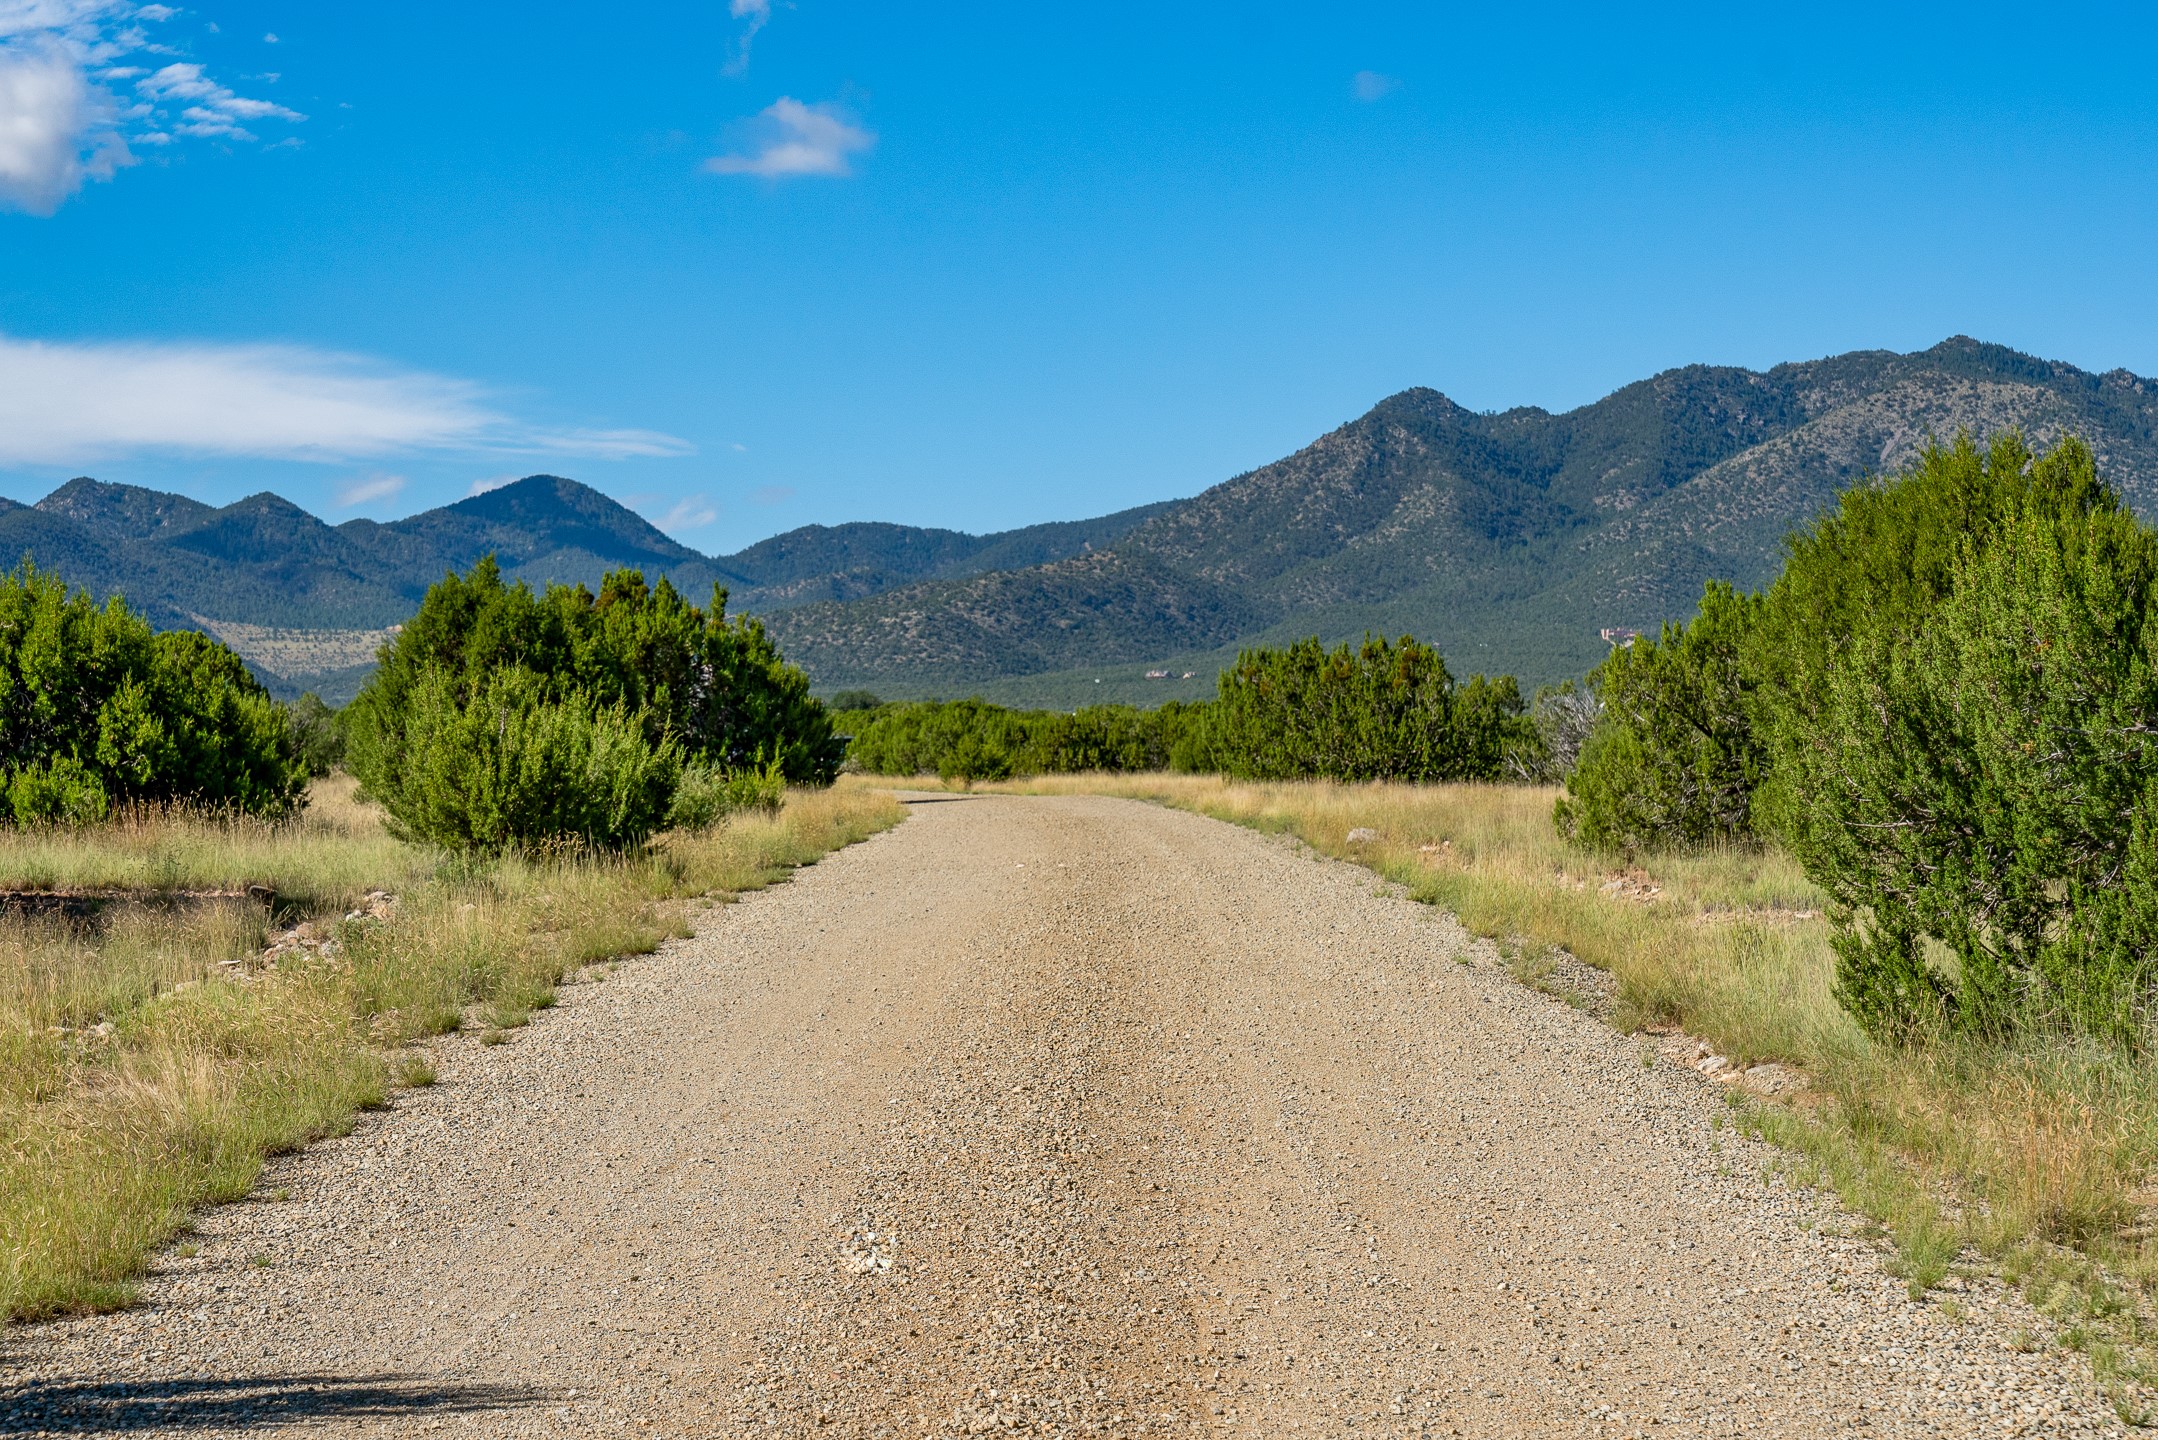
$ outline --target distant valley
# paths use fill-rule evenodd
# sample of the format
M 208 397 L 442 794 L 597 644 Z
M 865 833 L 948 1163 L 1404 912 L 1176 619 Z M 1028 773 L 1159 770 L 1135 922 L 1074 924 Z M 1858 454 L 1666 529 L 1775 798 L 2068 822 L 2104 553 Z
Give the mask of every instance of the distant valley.
M 1774 572 L 1782 537 L 1862 476 L 1896 468 L 1929 438 L 2019 428 L 2040 445 L 2072 431 L 2092 443 L 2107 477 L 2147 517 L 2158 515 L 2158 388 L 2122 370 L 2100 375 L 1960 337 L 1918 353 L 1863 352 L 1758 371 L 1698 365 L 1662 373 L 1574 411 L 1469 412 L 1433 390 L 1407 390 L 1284 459 L 1191 496 L 1101 517 L 986 535 L 877 523 L 803 527 L 726 556 L 702 556 L 586 485 L 542 475 L 399 521 L 328 524 L 270 493 L 219 508 L 141 488 L 77 478 L 29 507 L 0 500 L 0 551 L 34 558 L 100 595 L 119 591 L 161 625 L 202 628 L 233 644 L 281 694 L 312 688 L 341 701 L 361 683 L 375 650 L 440 574 L 494 552 L 513 579 L 591 584 L 620 564 L 664 575 L 701 602 L 720 583 L 736 610 L 759 614 L 823 690 L 862 685 L 891 696 L 965 694 L 1066 707 L 1096 699 L 1155 700 L 1211 692 L 1214 672 L 1244 644 L 1410 632 L 1439 644 L 1456 671 L 1513 671 L 1532 683 L 1581 673 L 1604 652 L 1603 627 L 1644 628 L 1688 614 L 1706 578 L 1758 585 Z

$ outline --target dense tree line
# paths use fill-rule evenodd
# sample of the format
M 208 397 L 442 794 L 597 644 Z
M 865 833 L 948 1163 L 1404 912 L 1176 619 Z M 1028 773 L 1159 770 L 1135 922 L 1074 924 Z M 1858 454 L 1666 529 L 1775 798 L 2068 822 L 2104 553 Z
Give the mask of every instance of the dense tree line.
M 2158 981 L 2158 539 L 2100 478 L 2092 452 L 2071 438 L 2040 458 L 2012 435 L 1982 450 L 1969 440 L 1927 450 L 1903 475 L 1850 490 L 1814 527 L 1792 539 L 1782 575 L 1759 597 L 1712 586 L 1695 621 L 1613 655 L 1593 681 L 1605 707 L 1560 803 L 1559 823 L 1588 843 L 1620 849 L 1770 839 L 1788 845 L 1837 905 L 1838 996 L 1868 1029 L 1888 1039 L 1943 1031 L 1999 1038 L 2029 1027 L 2062 1028 L 2139 1045 Z
M 1194 768 L 1191 748 L 1204 708 L 1174 703 L 1152 710 L 1120 705 L 1091 706 L 1072 712 L 1012 709 L 971 698 L 958 701 L 881 704 L 844 714 L 853 732 L 848 752 L 851 763 L 871 773 L 897 776 L 936 774 L 948 779 L 993 780 L 1019 775 L 1108 771 L 1115 772 Z
M 1509 778 L 1529 774 L 1540 764 L 1543 742 L 1512 677 L 1455 682 L 1437 651 L 1407 638 L 1326 649 L 1315 638 L 1280 649 L 1250 649 L 1220 678 L 1217 699 L 1199 704 L 1173 702 L 1152 711 L 1111 704 L 1069 712 L 1013 710 L 976 700 L 884 705 L 851 717 L 853 762 L 871 773 L 977 779 L 1086 771 L 1168 770 L 1216 773 L 1251 779 L 1436 780 Z

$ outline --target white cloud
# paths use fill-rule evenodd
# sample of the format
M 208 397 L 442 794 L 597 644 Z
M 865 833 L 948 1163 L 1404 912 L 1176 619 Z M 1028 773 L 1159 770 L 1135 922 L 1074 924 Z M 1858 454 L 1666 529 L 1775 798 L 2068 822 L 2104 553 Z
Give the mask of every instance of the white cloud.
M 719 512 L 706 495 L 698 494 L 680 499 L 662 516 L 655 522 L 660 529 L 671 533 L 696 530 L 711 524 L 719 518 Z
M 474 498 L 508 486 L 523 477 L 516 474 L 501 474 L 474 480 L 467 489 L 467 498 Z
M 752 43 L 757 35 L 771 19 L 771 0 L 730 0 L 729 12 L 734 19 L 747 21 L 737 39 L 734 53 L 723 66 L 723 73 L 730 75 L 741 75 L 748 67 Z
M 336 497 L 339 507 L 348 509 L 396 497 L 406 488 L 406 478 L 398 475 L 374 475 L 352 482 L 339 490 Z
M 1352 93 L 1357 100 L 1368 103 L 1381 99 L 1399 88 L 1401 83 L 1398 78 L 1370 70 L 1361 70 L 1352 77 L 1351 86 Z
M 687 454 L 694 448 L 672 436 L 641 430 L 560 429 L 532 425 L 495 410 L 480 387 L 468 381 L 386 366 L 366 359 L 293 346 L 182 344 L 57 344 L 0 337 L 0 465 L 72 463 L 101 457 L 148 452 L 276 458 L 326 462 L 427 450 L 533 454 L 613 459 Z
M 705 161 L 705 168 L 713 173 L 778 178 L 798 176 L 847 176 L 851 171 L 847 156 L 871 148 L 876 136 L 851 122 L 839 108 L 830 104 L 810 105 L 784 96 L 758 115 L 753 127 L 751 153 L 722 155 Z
M 768 485 L 757 488 L 750 497 L 754 504 L 765 507 L 775 507 L 781 505 L 794 498 L 796 492 L 793 487 L 782 485 Z
M 91 83 L 77 59 L 55 44 L 0 43 L 0 205 L 38 215 L 49 215 L 88 179 L 104 180 L 133 159 L 115 125 L 117 107 L 104 89 Z
M 104 180 L 135 160 L 129 145 L 168 145 L 176 135 L 244 140 L 254 138 L 242 123 L 272 119 L 294 123 L 305 118 L 285 107 L 244 97 L 208 78 L 199 64 L 173 63 L 153 72 L 124 59 L 174 52 L 153 40 L 143 25 L 171 20 L 179 13 L 170 6 L 121 0 L 0 0 L 0 207 L 50 215 L 88 180 Z M 133 81 L 133 94 L 117 89 Z

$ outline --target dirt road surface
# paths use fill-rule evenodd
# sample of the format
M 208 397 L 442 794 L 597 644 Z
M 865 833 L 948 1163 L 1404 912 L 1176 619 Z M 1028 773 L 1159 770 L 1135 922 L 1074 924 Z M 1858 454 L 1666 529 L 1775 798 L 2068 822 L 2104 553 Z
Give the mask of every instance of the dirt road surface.
M 0 1364 L 0 1431 L 511 1435 L 1991 1436 L 2120 1433 L 2077 1360 L 2014 1333 L 2036 1321 L 1983 1281 L 1956 1297 L 1962 1316 L 1910 1300 L 1843 1215 L 1769 1177 L 1774 1154 L 1733 1134 L 1716 1088 L 1584 1015 L 1518 986 L 1443 913 L 1379 894 L 1370 874 L 1192 815 L 1097 798 L 958 797 L 916 804 L 907 824 L 705 920 L 699 935 L 565 993 L 562 1007 L 499 1048 L 451 1041 L 440 1084 L 270 1172 L 259 1199 L 208 1216 L 197 1255 L 162 1259 L 138 1311 L 13 1331 Z

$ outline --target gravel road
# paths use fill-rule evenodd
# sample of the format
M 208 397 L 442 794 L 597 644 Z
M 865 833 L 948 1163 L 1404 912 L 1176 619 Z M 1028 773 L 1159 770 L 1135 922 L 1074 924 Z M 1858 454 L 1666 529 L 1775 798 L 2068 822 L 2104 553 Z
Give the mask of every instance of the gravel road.
M 2017 1334 L 2045 1329 L 1999 1288 L 1974 1280 L 1951 1307 L 1910 1301 L 1843 1215 L 1772 1177 L 1774 1154 L 1733 1134 L 1717 1087 L 1566 1006 L 1520 987 L 1443 913 L 1380 894 L 1370 874 L 1214 821 L 1117 799 L 925 796 L 905 824 L 738 905 L 709 912 L 696 937 L 564 991 L 562 1005 L 502 1047 L 445 1041 L 441 1082 L 266 1174 L 258 1199 L 207 1216 L 193 1257 L 165 1256 L 132 1313 L 12 1330 L 0 1366 L 0 1431 L 644 1436 L 1017 1434 L 1329 1436 L 2046 1436 L 2123 1434 L 2079 1360 Z

